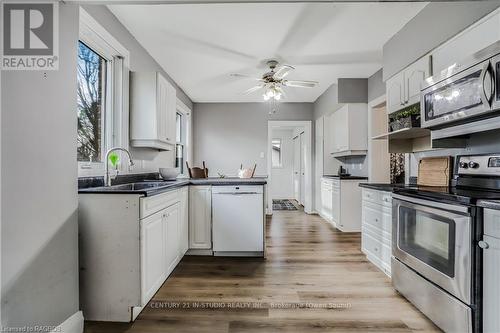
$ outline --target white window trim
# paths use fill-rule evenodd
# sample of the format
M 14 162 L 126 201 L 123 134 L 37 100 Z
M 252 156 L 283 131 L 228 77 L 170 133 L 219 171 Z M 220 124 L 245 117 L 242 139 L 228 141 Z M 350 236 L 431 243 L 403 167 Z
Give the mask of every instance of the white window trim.
M 87 12 L 82 8 L 80 8 L 79 27 L 79 39 L 98 54 L 110 62 L 111 65 L 107 67 L 107 79 L 106 86 L 111 92 L 111 98 L 105 98 L 106 108 L 105 118 L 113 120 L 107 120 L 105 128 L 105 142 L 102 148 L 104 152 L 114 146 L 120 146 L 128 149 L 128 108 L 129 78 L 130 52 L 121 44 L 108 32 Z M 104 165 L 105 161 L 98 163 L 82 162 L 78 162 L 78 177 L 101 176 L 104 174 Z M 129 163 L 122 163 L 119 168 L 120 172 L 126 171 Z M 122 161 L 125 156 L 119 156 Z
M 176 112 L 180 113 L 183 115 L 185 122 L 185 138 L 184 142 L 182 142 L 186 156 L 184 163 L 187 162 L 192 165 L 193 163 L 193 148 L 192 144 L 193 140 L 192 134 L 192 113 L 191 109 L 178 98 L 177 97 L 176 108 Z M 183 175 L 187 175 L 187 170 L 185 167 Z M 175 159 L 175 154 L 174 157 Z
M 272 161 L 271 160 L 272 169 L 282 169 L 284 168 L 283 163 L 283 138 L 279 137 L 276 137 L 271 140 L 271 144 L 272 146 L 272 141 L 279 140 L 280 142 L 280 158 L 279 165 L 272 165 Z M 271 150 L 272 152 L 272 148 L 271 146 Z M 271 158 L 272 160 L 272 156 L 271 154 Z

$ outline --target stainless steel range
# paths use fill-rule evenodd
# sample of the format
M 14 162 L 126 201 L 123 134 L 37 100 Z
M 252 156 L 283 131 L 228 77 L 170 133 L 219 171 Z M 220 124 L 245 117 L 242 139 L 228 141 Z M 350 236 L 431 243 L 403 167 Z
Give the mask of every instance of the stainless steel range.
M 482 208 L 475 206 L 478 199 L 500 199 L 500 153 L 486 155 L 460 156 L 456 159 L 453 187 L 445 188 L 421 187 L 407 187 L 395 189 L 393 197 L 393 233 L 392 240 L 393 256 L 392 260 L 393 284 L 397 290 L 416 306 L 438 326 L 446 332 L 481 332 L 481 282 L 482 266 L 481 261 L 482 251 L 478 245 L 483 233 Z

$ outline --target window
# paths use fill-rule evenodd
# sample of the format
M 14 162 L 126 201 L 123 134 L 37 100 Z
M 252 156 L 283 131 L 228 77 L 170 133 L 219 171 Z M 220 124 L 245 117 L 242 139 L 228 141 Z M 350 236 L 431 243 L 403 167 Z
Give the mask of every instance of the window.
M 128 147 L 128 138 L 122 137 L 127 133 L 125 121 L 128 110 L 124 110 L 128 97 L 128 80 L 129 52 L 83 9 L 80 9 L 80 36 L 78 44 L 77 61 L 77 148 L 78 176 L 94 176 L 103 175 L 105 154 L 108 149 L 114 146 Z M 116 169 L 123 170 L 126 166 L 118 165 Z
M 103 158 L 103 149 L 105 146 L 105 138 L 103 134 L 105 115 L 105 102 L 107 81 L 106 76 L 107 61 L 102 57 L 82 42 L 79 42 L 78 49 L 77 96 L 77 129 L 78 133 L 77 146 L 77 160 L 80 162 L 102 162 Z
M 183 114 L 177 111 L 176 116 L 176 147 L 175 151 L 176 155 L 175 162 L 175 167 L 180 169 L 180 173 L 183 174 L 185 161 L 185 140 L 182 139 L 186 136 L 184 132 L 183 127 L 185 127 L 185 118 Z
M 282 166 L 282 144 L 281 139 L 272 139 L 272 167 L 275 168 L 281 168 Z

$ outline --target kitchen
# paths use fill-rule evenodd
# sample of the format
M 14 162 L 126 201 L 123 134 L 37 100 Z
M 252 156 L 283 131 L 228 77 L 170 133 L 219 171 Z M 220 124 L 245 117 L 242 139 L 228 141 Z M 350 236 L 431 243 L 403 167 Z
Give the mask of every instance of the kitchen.
M 71 1 L 51 2 L 57 34 L 57 69 L 12 70 L 6 61 L 1 73 L 2 136 L 1 328 L 45 327 L 64 332 L 165 331 L 327 331 L 338 330 L 498 332 L 498 215 L 498 107 L 500 19 L 499 2 L 312 3 L 219 3 L 174 4 L 167 0 L 154 4 Z M 272 164 L 274 128 L 286 128 L 299 143 L 297 149 L 278 149 L 282 163 Z M 6 0 L 2 14 L 25 10 Z M 297 193 L 277 189 L 291 188 L 298 182 Z M 47 38 L 36 31 L 29 38 Z M 433 24 L 445 14 L 450 20 Z

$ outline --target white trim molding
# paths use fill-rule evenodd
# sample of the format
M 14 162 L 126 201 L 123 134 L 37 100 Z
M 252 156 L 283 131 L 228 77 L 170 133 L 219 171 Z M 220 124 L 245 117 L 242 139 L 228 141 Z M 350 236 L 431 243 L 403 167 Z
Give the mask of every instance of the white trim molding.
M 304 128 L 305 146 L 306 151 L 305 172 L 305 182 L 304 187 L 305 189 L 304 212 L 308 214 L 314 214 L 313 203 L 313 180 L 312 141 L 312 121 L 275 121 L 269 120 L 268 124 L 267 155 L 268 157 L 267 162 L 268 184 L 269 193 L 272 182 L 272 171 L 271 148 L 272 132 L 274 128 L 285 127 L 300 127 Z M 272 215 L 272 195 L 267 195 L 267 207 L 266 211 L 267 215 Z

